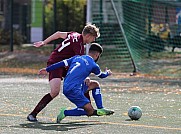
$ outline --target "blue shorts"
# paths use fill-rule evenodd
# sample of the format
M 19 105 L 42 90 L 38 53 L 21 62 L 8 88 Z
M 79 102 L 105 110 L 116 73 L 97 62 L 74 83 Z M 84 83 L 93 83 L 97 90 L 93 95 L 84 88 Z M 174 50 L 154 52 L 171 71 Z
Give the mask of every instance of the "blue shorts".
M 87 92 L 88 88 L 88 87 L 84 81 L 82 84 L 82 90 L 85 94 Z
M 90 103 L 90 100 L 86 97 L 85 97 L 84 93 L 87 91 L 88 87 L 84 82 L 81 86 L 77 87 L 74 88 L 63 94 L 67 97 L 67 98 L 79 108 L 81 108 L 88 103 Z

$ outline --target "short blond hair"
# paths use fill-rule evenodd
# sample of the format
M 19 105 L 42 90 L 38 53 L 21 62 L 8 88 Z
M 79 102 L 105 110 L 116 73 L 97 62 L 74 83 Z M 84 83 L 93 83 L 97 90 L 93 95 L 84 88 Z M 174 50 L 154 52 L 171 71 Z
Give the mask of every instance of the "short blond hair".
M 92 24 L 88 23 L 87 24 L 84 28 L 82 32 L 83 34 L 84 35 L 89 34 L 96 37 L 97 39 L 100 35 L 99 28 L 94 25 L 96 24 Z

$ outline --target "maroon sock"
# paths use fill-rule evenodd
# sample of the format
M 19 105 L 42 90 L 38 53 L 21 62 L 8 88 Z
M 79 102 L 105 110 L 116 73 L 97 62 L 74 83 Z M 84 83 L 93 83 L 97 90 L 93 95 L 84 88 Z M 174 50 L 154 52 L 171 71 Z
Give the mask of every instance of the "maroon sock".
M 52 100 L 53 100 L 53 99 L 50 94 L 51 93 L 49 93 L 45 95 L 40 101 L 35 108 L 30 114 L 34 116 L 35 118 L 39 112 L 45 107 L 46 107 L 47 104 Z

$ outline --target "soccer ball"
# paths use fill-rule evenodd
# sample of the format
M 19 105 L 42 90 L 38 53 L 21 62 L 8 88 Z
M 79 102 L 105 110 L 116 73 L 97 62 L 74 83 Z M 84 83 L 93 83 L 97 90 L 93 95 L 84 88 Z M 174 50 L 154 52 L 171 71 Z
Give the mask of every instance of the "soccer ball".
M 139 120 L 137 119 L 141 118 L 142 114 L 142 111 L 140 107 L 138 106 L 133 106 L 129 108 L 128 112 L 128 116 L 133 120 Z

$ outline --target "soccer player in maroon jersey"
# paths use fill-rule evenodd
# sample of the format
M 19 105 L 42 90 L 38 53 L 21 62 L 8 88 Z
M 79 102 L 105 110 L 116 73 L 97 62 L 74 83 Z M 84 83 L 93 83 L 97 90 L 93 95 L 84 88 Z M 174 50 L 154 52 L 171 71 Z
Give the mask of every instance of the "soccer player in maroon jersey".
M 63 94 L 73 103 L 78 107 L 70 110 L 65 110 L 65 108 L 60 109 L 60 113 L 57 117 L 57 123 L 58 123 L 67 116 L 80 116 L 84 115 L 91 116 L 95 115 L 97 116 L 110 115 L 114 113 L 114 111 L 107 110 L 103 109 L 94 109 L 92 105 L 91 104 L 89 99 L 85 97 L 84 93 L 88 92 L 87 91 L 87 87 L 85 84 L 84 80 L 88 77 L 90 73 L 93 73 L 100 78 L 105 78 L 111 75 L 112 74 L 111 70 L 106 68 L 104 72 L 102 72 L 98 64 L 96 64 L 96 63 L 100 56 L 103 51 L 103 48 L 97 43 L 92 43 L 89 49 L 88 55 L 77 56 L 77 55 L 68 59 L 65 59 L 46 68 L 40 69 L 39 74 L 47 75 L 47 72 L 51 72 L 51 71 L 64 66 L 69 66 L 69 68 L 66 77 L 64 78 L 63 89 Z M 101 89 L 97 90 L 96 89 L 97 95 Z M 96 98 L 99 99 L 98 95 Z
M 61 38 L 65 40 L 51 53 L 51 54 L 46 65 L 49 66 L 55 63 L 71 57 L 77 55 L 81 55 L 85 54 L 84 51 L 84 45 L 96 41 L 94 40 L 100 36 L 99 30 L 96 26 L 91 24 L 87 24 L 84 28 L 82 32 L 82 34 L 75 32 L 61 32 L 59 31 L 53 34 L 43 41 L 35 42 L 34 45 L 36 47 L 40 47 L 45 45 L 52 41 Z M 46 94 L 40 101 L 34 109 L 26 118 L 30 121 L 37 121 L 36 115 L 51 101 L 59 94 L 61 85 L 61 80 L 66 76 L 67 70 L 67 69 L 63 67 L 58 69 L 57 69 L 49 73 L 49 82 L 51 90 L 50 93 Z M 96 81 L 88 78 L 85 80 L 88 87 L 88 89 L 95 89 L 100 87 L 99 83 Z M 89 98 L 89 93 L 85 95 Z M 103 106 L 102 105 L 97 108 L 103 108 Z

